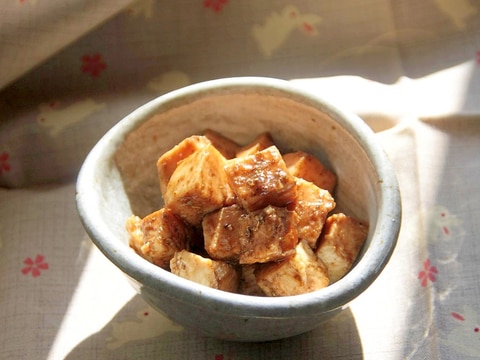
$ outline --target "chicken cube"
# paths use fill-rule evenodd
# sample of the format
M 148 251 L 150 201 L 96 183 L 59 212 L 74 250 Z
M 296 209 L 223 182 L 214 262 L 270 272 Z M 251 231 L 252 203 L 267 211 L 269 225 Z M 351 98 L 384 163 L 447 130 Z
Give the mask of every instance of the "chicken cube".
M 262 289 L 258 286 L 257 281 L 255 275 L 255 271 L 257 267 L 255 263 L 250 265 L 242 265 L 240 270 L 239 293 L 244 295 L 259 296 L 266 296 Z
M 226 160 L 211 143 L 195 151 L 195 152 L 178 163 L 177 167 L 171 176 L 164 196 L 165 206 L 172 210 L 186 222 L 192 226 L 196 226 L 200 225 L 204 215 L 220 208 L 225 205 L 231 205 L 234 201 L 234 195 L 227 182 L 224 167 Z
M 176 252 L 187 248 L 193 236 L 193 231 L 188 227 L 169 209 L 163 208 L 148 215 L 142 219 L 137 216 L 133 215 L 127 219 L 127 230 L 130 236 L 129 243 L 132 248 L 141 256 L 147 260 L 163 268 L 168 270 L 170 261 Z
M 321 289 L 329 285 L 329 281 L 326 267 L 316 256 L 306 241 L 300 241 L 296 247 L 296 253 L 284 261 L 265 264 L 255 272 L 258 286 L 269 296 L 286 296 L 297 295 L 306 293 Z
M 328 169 L 313 155 L 302 151 L 295 152 L 289 153 L 283 155 L 283 158 L 290 174 L 308 181 L 312 182 L 319 187 L 329 191 L 332 195 L 335 188 L 337 179 L 335 174 Z
M 326 220 L 322 234 L 319 240 L 316 252 L 317 257 L 323 261 L 327 267 L 328 271 L 328 275 L 331 283 L 334 283 L 344 276 L 350 269 L 368 235 L 368 225 L 363 223 L 352 217 L 340 213 L 329 216 Z
M 236 269 L 231 265 L 225 262 L 212 260 L 193 253 L 186 250 L 183 250 L 176 253 L 170 262 L 171 272 L 176 275 L 203 285 L 213 288 L 230 292 L 237 292 L 238 288 L 239 277 Z
M 204 136 L 209 139 L 218 151 L 227 159 L 231 159 L 235 157 L 237 152 L 240 147 L 241 146 L 231 139 L 226 137 L 219 133 L 210 129 L 204 130 Z
M 243 264 L 263 263 L 280 260 L 292 254 L 298 241 L 297 226 L 297 214 L 284 208 L 270 206 L 253 212 L 249 212 L 238 206 L 234 205 L 229 207 L 225 207 L 204 217 L 202 224 L 204 237 L 205 249 L 212 258 Z
M 224 168 L 227 175 L 227 181 L 237 197 L 237 201 L 247 210 L 252 211 L 260 209 L 270 205 L 282 207 L 294 203 L 296 196 L 296 182 L 294 177 L 289 173 L 278 149 L 274 146 L 271 146 L 266 149 L 245 157 L 228 160 Z
M 329 212 L 333 210 L 336 204 L 329 191 L 320 188 L 311 182 L 298 178 L 297 181 L 297 200 L 294 209 L 298 216 L 298 234 L 300 240 L 305 240 L 313 250 L 315 248 L 318 239 L 320 235 Z
M 163 154 L 157 161 L 156 166 L 162 195 L 164 195 L 166 191 L 168 183 L 179 162 L 210 143 L 210 140 L 204 136 L 194 135 L 185 139 L 168 151 Z
M 204 245 L 206 251 L 212 258 L 217 259 L 226 260 L 232 262 L 238 262 L 239 257 L 243 250 L 241 238 L 245 235 L 248 225 L 248 221 L 245 221 L 249 214 L 244 209 L 237 205 L 233 205 L 228 207 L 224 207 L 214 212 L 205 215 L 202 222 Z
M 269 132 L 264 132 L 256 137 L 253 141 L 246 145 L 240 148 L 236 152 L 236 157 L 244 157 L 255 153 L 263 150 L 271 146 L 275 145 L 272 137 Z

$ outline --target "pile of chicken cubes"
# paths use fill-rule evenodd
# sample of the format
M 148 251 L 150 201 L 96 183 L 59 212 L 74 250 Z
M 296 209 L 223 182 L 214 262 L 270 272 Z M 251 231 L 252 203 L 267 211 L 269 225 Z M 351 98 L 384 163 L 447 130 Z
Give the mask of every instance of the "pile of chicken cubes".
M 130 246 L 143 258 L 179 276 L 216 289 L 255 296 L 291 296 L 318 290 L 340 279 L 351 267 L 368 234 L 368 225 L 342 213 L 333 213 L 335 202 L 332 194 L 336 184 L 336 176 L 311 154 L 300 151 L 281 154 L 269 133 L 262 133 L 250 143 L 243 146 L 213 130 L 207 130 L 201 135 L 194 135 L 185 139 L 159 158 L 157 164 L 160 188 L 164 201 L 164 207 L 142 218 L 132 215 L 127 221 L 127 229 L 130 236 Z

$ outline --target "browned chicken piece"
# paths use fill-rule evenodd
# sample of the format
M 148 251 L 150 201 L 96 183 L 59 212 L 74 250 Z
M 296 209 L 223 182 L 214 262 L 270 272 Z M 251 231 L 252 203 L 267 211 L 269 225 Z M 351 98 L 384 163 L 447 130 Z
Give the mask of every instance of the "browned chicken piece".
M 297 295 L 306 293 L 321 289 L 329 285 L 329 281 L 326 267 L 316 256 L 306 241 L 300 241 L 297 246 L 295 255 L 294 255 L 283 261 L 266 264 L 259 268 L 255 273 L 258 285 L 268 296 L 286 296 Z
M 163 208 L 146 216 L 142 219 L 134 215 L 127 219 L 127 230 L 130 236 L 129 243 L 132 248 L 141 256 L 147 260 L 163 268 L 168 270 L 170 261 L 176 252 L 185 249 L 193 236 L 193 231 L 182 222 L 171 210 Z
M 242 157 L 246 156 L 251 155 L 259 151 L 261 151 L 271 146 L 275 145 L 272 137 L 270 133 L 264 132 L 256 137 L 253 141 L 248 144 L 243 146 L 236 151 L 236 157 Z
M 228 183 L 237 197 L 237 201 L 247 210 L 252 211 L 260 209 L 270 205 L 282 207 L 294 203 L 296 196 L 296 184 L 295 177 L 289 173 L 278 149 L 274 146 L 271 146 L 266 149 L 245 157 L 228 160 L 224 168 L 227 176 Z
M 298 241 L 297 226 L 297 214 L 284 208 L 270 206 L 253 212 L 249 212 L 236 205 L 229 207 L 225 207 L 204 217 L 202 224 L 206 252 L 214 259 L 224 260 L 236 263 L 245 264 L 262 263 L 280 260 L 292 254 Z
M 211 129 L 204 130 L 204 136 L 210 140 L 217 150 L 227 159 L 231 159 L 235 157 L 237 152 L 240 147 L 241 146 L 231 139 L 226 137 L 223 135 Z
M 320 188 L 313 183 L 297 177 L 297 199 L 294 210 L 298 216 L 298 235 L 300 240 L 305 240 L 313 250 L 315 249 L 317 241 L 320 235 L 329 212 L 333 210 L 336 204 L 329 191 Z
M 289 171 L 292 175 L 314 183 L 314 184 L 323 189 L 328 190 L 332 195 L 335 188 L 337 179 L 335 174 L 325 167 L 316 157 L 311 154 L 300 151 L 289 153 L 283 155 L 283 158 Z
M 241 238 L 246 236 L 246 232 L 249 224 L 247 220 L 248 212 L 238 205 L 233 205 L 228 207 L 224 207 L 214 212 L 205 215 L 202 222 L 204 245 L 206 251 L 212 258 L 217 259 L 226 260 L 232 262 L 238 262 L 240 255 L 243 251 Z
M 250 213 L 247 219 L 249 223 L 244 233 L 245 236 L 241 238 L 242 242 L 242 252 L 239 258 L 239 263 L 244 264 L 261 263 L 280 260 L 292 254 L 298 241 L 297 224 L 297 216 L 293 211 L 289 211 L 285 208 L 270 206 Z
M 200 225 L 204 215 L 227 205 L 233 204 L 234 200 L 234 194 L 228 184 L 224 168 L 226 160 L 211 143 L 195 151 L 195 152 L 178 163 L 177 167 L 171 176 L 164 196 L 165 206 L 169 208 L 186 222 L 192 226 L 196 226 Z
M 363 223 L 352 217 L 340 213 L 329 216 L 326 220 L 322 234 L 319 240 L 316 252 L 317 257 L 323 261 L 327 267 L 328 271 L 328 275 L 331 283 L 338 281 L 341 278 L 349 271 L 368 235 L 368 225 Z
M 176 252 L 170 263 L 171 272 L 176 275 L 203 285 L 213 288 L 230 292 L 237 292 L 238 290 L 239 277 L 236 269 L 231 265 L 225 262 L 212 260 L 193 253 L 186 250 Z
M 161 192 L 163 196 L 166 191 L 168 183 L 179 162 L 187 157 L 210 143 L 210 140 L 204 136 L 194 135 L 185 139 L 168 151 L 163 154 L 157 161 L 156 163 Z
M 250 265 L 242 265 L 240 268 L 240 276 L 239 287 L 238 292 L 243 295 L 260 296 L 266 296 L 262 289 L 258 286 L 257 281 L 255 275 L 255 271 L 257 267 L 254 263 Z

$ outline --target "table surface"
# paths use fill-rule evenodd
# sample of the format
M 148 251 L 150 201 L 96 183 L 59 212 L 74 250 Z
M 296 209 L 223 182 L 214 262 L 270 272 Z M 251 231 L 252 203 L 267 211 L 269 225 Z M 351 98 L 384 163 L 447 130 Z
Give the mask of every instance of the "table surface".
M 472 359 L 480 357 L 480 198 L 480 4 L 469 0 L 387 1 L 382 0 L 321 2 L 312 0 L 286 1 L 180 0 L 175 2 L 112 0 L 69 0 L 53 3 L 40 0 L 12 0 L 1 6 L 0 32 L 0 359 L 293 359 L 436 359 Z M 269 76 L 288 80 L 361 116 L 372 128 L 394 164 L 401 189 L 404 215 L 399 241 L 390 262 L 374 284 L 339 315 L 310 332 L 296 337 L 267 343 L 233 343 L 207 338 L 186 330 L 151 309 L 133 289 L 122 274 L 94 247 L 80 224 L 75 205 L 75 178 L 83 159 L 95 143 L 116 122 L 138 106 L 170 90 L 208 79 L 248 75 Z

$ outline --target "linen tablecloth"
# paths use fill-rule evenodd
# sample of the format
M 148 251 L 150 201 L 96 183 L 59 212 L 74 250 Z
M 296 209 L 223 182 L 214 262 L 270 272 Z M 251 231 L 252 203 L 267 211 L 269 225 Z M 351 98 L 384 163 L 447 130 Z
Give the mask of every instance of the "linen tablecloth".
M 11 0 L 2 2 L 0 21 L 0 359 L 407 359 L 480 359 L 480 155 L 480 2 L 471 0 L 264 1 L 244 0 L 198 0 L 158 1 L 66 0 L 58 3 L 41 0 Z M 268 343 L 236 343 L 219 341 L 189 332 L 153 310 L 136 294 L 124 276 L 92 244 L 80 224 L 75 205 L 75 179 L 81 163 L 94 144 L 114 124 L 138 106 L 170 90 L 208 79 L 250 75 L 284 78 L 361 116 L 372 128 L 394 164 L 402 193 L 403 221 L 398 244 L 389 264 L 374 284 L 345 311 L 307 334 Z

